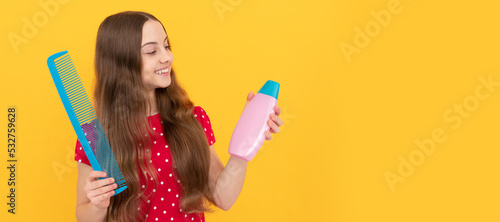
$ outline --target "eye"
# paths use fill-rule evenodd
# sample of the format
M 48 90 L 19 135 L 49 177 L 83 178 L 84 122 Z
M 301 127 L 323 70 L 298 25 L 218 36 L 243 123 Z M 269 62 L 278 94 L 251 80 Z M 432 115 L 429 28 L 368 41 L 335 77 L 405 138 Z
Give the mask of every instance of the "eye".
M 169 45 L 164 47 L 166 48 L 165 49 L 171 50 L 171 46 Z
M 156 49 L 155 51 L 149 52 L 146 54 L 151 54 L 151 55 L 156 53 Z

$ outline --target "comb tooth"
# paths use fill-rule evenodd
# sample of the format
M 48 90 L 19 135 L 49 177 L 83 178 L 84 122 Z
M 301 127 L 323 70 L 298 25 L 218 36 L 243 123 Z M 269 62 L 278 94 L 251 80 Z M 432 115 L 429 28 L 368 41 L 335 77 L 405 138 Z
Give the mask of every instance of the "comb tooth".
M 73 64 L 71 60 L 69 59 L 65 59 L 67 60 L 62 60 L 60 63 L 56 64 L 56 69 L 57 67 L 59 71 L 60 70 L 65 67 L 69 66 L 73 66 Z
M 73 77 L 71 76 L 78 74 L 73 72 L 72 71 L 67 69 L 67 67 L 63 69 L 59 69 L 59 75 L 61 80 L 64 80 L 68 78 L 69 77 Z
M 77 78 L 78 78 L 78 77 L 77 73 L 63 73 L 65 74 L 61 74 L 61 80 L 64 84 L 65 83 L 72 80 L 72 79 Z
M 77 78 L 76 80 L 69 82 L 68 81 L 65 85 L 64 83 L 65 88 L 70 87 L 77 86 L 75 85 L 81 84 Z M 68 91 L 67 89 L 66 91 Z
M 84 88 L 80 85 L 78 86 L 73 87 L 69 89 L 68 90 L 68 98 L 71 99 L 72 99 L 83 93 L 85 93 Z
M 69 93 L 68 98 L 70 101 L 74 101 L 74 100 L 79 98 L 83 96 L 86 96 L 84 95 L 80 95 L 82 94 L 78 92 L 81 90 L 80 87 L 74 87 L 68 90 L 71 90 L 67 92 Z
M 81 92 L 82 89 L 79 87 L 75 87 L 71 89 L 72 90 L 68 92 L 69 96 L 68 94 L 68 98 L 71 102 L 72 101 L 79 98 L 80 97 L 82 97 Z
M 61 62 L 62 61 L 66 59 L 65 55 L 64 57 L 61 57 L 53 61 L 55 62 L 52 62 L 56 65 L 60 64 Z
M 68 88 L 73 89 L 82 83 L 78 82 L 80 81 L 75 81 L 71 83 L 67 83 L 69 84 L 65 85 L 65 88 Z M 70 90 L 65 90 L 68 91 Z
M 76 101 L 72 102 L 73 106 L 78 107 L 84 103 L 87 104 L 87 102 L 90 106 L 90 100 L 89 100 L 83 95 L 82 97 L 81 93 L 85 92 L 84 91 L 83 89 L 78 89 L 74 91 L 75 95 L 73 96 L 72 96 L 71 100 L 75 100 Z M 85 98 L 82 98 L 83 97 Z
M 91 107 L 91 106 L 90 102 L 86 101 L 83 101 L 78 104 L 80 105 L 74 105 L 75 112 L 76 111 L 78 111 L 84 109 L 86 107 Z
M 78 121 L 83 124 L 84 123 L 91 122 L 94 118 L 95 120 L 95 116 L 89 116 L 91 117 L 84 118 Z
M 57 65 L 61 64 L 61 63 L 70 59 L 69 56 L 65 56 L 61 57 L 59 59 L 55 60 L 54 64 Z
M 70 59 L 72 58 L 68 55 L 70 54 L 66 54 L 62 59 L 67 60 L 65 59 Z
M 88 114 L 92 114 L 93 108 L 91 107 L 83 107 L 85 108 L 76 111 L 75 114 L 78 117 L 83 116 Z
M 95 110 L 92 107 L 88 106 L 83 106 L 82 108 L 75 110 L 75 113 L 77 116 L 84 112 L 86 113 L 87 112 L 91 112 Z
M 90 108 L 87 106 L 82 106 L 81 108 L 77 109 L 75 107 L 75 115 L 78 117 L 83 115 L 88 112 L 91 112 L 88 109 Z
M 84 115 L 78 117 L 78 121 L 82 123 L 83 125 L 83 123 L 87 123 L 90 120 L 92 120 L 96 118 L 94 114 L 89 114 L 91 113 Z
M 64 72 L 73 73 L 77 74 L 76 68 L 75 68 L 73 64 L 71 64 L 67 66 L 64 70 Z
M 76 75 L 68 75 L 66 78 L 62 79 L 61 80 L 63 84 L 65 84 L 74 80 L 78 78 L 78 76 Z
M 68 77 L 72 75 L 77 75 L 76 69 L 74 67 L 70 66 L 64 66 L 59 69 L 60 77 L 62 80 L 67 78 Z
M 77 110 L 75 110 L 75 116 L 76 114 L 78 118 L 79 117 L 88 114 L 86 113 L 93 114 L 93 110 L 94 111 L 92 107 L 87 104 L 83 106 L 82 106 Z
M 76 69 L 74 65 L 71 61 L 70 61 L 67 62 L 62 64 L 65 71 L 66 70 L 75 70 L 76 72 Z
M 70 76 L 69 74 L 65 80 L 64 78 L 64 84 L 69 86 L 72 85 L 80 84 L 83 88 L 83 84 L 81 82 L 80 78 L 79 78 L 77 73 L 76 72 L 74 73 L 70 73 Z
M 71 64 L 69 65 L 73 64 L 71 60 L 72 59 L 66 58 L 61 60 L 60 60 L 55 64 L 57 68 L 58 67 L 65 66 L 69 64 Z
M 69 60 L 70 60 L 72 59 L 68 56 L 65 56 L 63 57 L 57 61 L 56 60 L 56 65 L 60 64 Z
M 96 114 L 94 113 L 96 112 L 92 112 L 91 115 L 90 114 L 87 118 L 90 120 L 96 120 L 97 118 Z M 104 136 L 104 132 L 100 132 L 103 134 Z
M 67 97 L 72 97 L 69 99 L 73 101 L 75 100 L 79 100 L 83 99 L 87 97 L 84 90 L 83 86 L 80 85 L 80 86 L 77 85 L 72 87 L 70 92 L 68 92 L 72 94 L 71 95 Z
M 75 115 L 79 116 L 83 111 L 84 110 L 88 107 L 86 106 L 81 106 L 73 108 L 75 109 Z
M 72 100 L 75 95 L 73 95 L 74 93 L 78 88 L 79 87 L 73 87 L 69 88 L 69 86 L 66 90 L 66 92 L 68 95 L 68 99 Z
M 65 85 L 67 85 L 69 83 L 73 82 L 77 82 L 79 78 L 77 74 L 78 73 L 69 73 L 63 78 L 61 78 L 61 82 Z
M 76 88 L 71 91 L 72 95 L 67 97 L 72 105 L 77 101 L 81 100 L 82 95 L 84 97 L 86 96 L 84 95 L 79 94 L 78 91 L 79 90 L 81 89 Z
M 60 73 L 64 74 L 60 76 L 64 77 L 65 74 L 71 74 L 72 71 L 76 72 L 76 70 L 73 65 L 74 64 L 71 64 L 67 66 L 61 67 L 60 72 Z
M 76 70 L 72 64 L 68 66 L 61 67 L 61 69 L 59 69 L 60 74 L 61 72 L 61 77 L 64 78 L 66 77 L 66 75 L 75 73 L 76 75 Z
M 81 108 L 79 107 L 85 106 L 89 106 L 90 104 L 91 106 L 90 101 L 86 100 L 82 100 L 78 101 L 74 103 L 73 104 L 73 105 L 77 110 Z
M 62 71 L 61 74 L 61 80 L 62 80 L 66 81 L 68 78 L 72 78 L 74 76 L 78 77 L 78 74 L 75 69 L 68 69 L 68 70 L 63 73 Z
M 68 96 L 71 101 L 78 100 L 83 100 L 86 96 L 86 95 L 82 93 L 82 89 L 80 88 L 75 88 L 75 89 L 71 91 L 71 96 Z
M 59 65 L 61 66 L 56 66 L 56 69 L 57 67 L 59 74 L 60 72 L 60 76 L 64 77 L 64 74 L 68 72 L 67 71 L 68 66 L 64 65 Z
M 85 113 L 81 113 L 77 115 L 77 119 L 82 121 L 86 119 L 90 118 L 95 115 L 92 113 L 94 112 L 83 112 Z

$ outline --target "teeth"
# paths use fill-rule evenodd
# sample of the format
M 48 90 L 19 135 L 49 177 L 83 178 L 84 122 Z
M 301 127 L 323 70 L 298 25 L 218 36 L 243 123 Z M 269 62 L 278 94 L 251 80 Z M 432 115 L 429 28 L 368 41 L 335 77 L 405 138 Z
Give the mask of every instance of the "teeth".
M 167 73 L 169 70 L 169 68 L 161 70 L 158 71 L 155 71 L 156 75 L 157 74 Z

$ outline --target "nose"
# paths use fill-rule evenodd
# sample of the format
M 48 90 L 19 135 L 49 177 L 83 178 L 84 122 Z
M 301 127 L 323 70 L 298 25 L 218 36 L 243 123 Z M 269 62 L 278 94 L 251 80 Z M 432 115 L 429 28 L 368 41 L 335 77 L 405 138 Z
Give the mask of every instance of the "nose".
M 168 50 L 164 48 L 160 51 L 162 52 L 160 60 L 161 63 L 168 63 L 168 62 L 172 63 L 173 58 L 173 54 Z

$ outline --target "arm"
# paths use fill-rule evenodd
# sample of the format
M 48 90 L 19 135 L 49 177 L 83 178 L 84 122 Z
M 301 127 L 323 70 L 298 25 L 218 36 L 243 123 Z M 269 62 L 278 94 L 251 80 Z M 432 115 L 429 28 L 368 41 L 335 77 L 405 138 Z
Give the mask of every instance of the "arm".
M 78 169 L 77 196 L 76 217 L 78 221 L 103 221 L 105 219 L 111 196 L 114 194 L 114 190 L 117 186 L 112 178 L 98 180 L 99 177 L 105 177 L 107 173 L 98 171 L 93 171 L 92 167 L 82 163 L 77 163 Z
M 236 201 L 242 189 L 244 182 L 246 174 L 247 165 L 247 161 L 239 159 L 235 157 L 230 157 L 225 168 L 216 153 L 213 145 L 211 145 L 210 150 L 211 160 L 209 174 L 209 181 L 210 189 L 213 190 L 213 198 L 217 206 L 225 211 L 229 210 Z
M 209 174 L 209 184 L 210 188 L 213 192 L 213 198 L 217 206 L 225 211 L 229 210 L 236 201 L 243 187 L 246 174 L 247 165 L 247 161 L 231 156 L 225 167 L 224 166 L 216 153 L 213 145 L 211 145 L 210 150 L 211 160 Z M 279 127 L 284 123 L 279 117 L 281 110 L 277 105 L 274 109 L 275 114 L 270 114 L 270 119 L 267 121 L 271 129 L 265 132 L 266 140 L 272 140 L 272 133 L 276 133 L 279 132 Z M 249 95 L 248 99 L 250 101 L 253 96 Z

